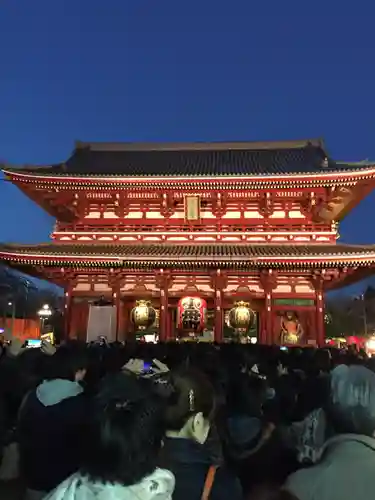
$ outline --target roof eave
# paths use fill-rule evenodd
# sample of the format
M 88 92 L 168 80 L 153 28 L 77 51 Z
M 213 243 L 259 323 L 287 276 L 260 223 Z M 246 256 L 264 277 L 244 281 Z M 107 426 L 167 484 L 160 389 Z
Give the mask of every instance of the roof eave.
M 253 257 L 233 256 L 228 257 L 222 256 L 198 256 L 186 257 L 177 255 L 168 257 L 154 256 L 130 256 L 114 258 L 107 255 L 88 256 L 34 255 L 21 254 L 17 255 L 0 252 L 0 259 L 6 262 L 16 262 L 22 264 L 44 265 L 48 266 L 61 265 L 84 267 L 100 267 L 110 265 L 114 267 L 123 266 L 146 266 L 161 265 L 171 267 L 190 265 L 194 267 L 216 265 L 230 265 L 234 267 L 240 265 L 252 268 L 262 268 L 267 267 L 272 268 L 293 267 L 298 268 L 308 266 L 322 267 L 329 266 L 363 267 L 375 263 L 375 251 L 369 254 L 355 255 L 328 255 L 299 257 L 291 256 Z
M 48 183 L 52 182 L 65 183 L 65 182 L 81 184 L 99 183 L 104 184 L 118 182 L 133 184 L 140 183 L 145 183 L 150 184 L 151 177 L 154 183 L 160 182 L 163 183 L 196 182 L 198 183 L 215 181 L 220 182 L 227 181 L 237 182 L 241 181 L 251 183 L 285 183 L 302 181 L 314 181 L 319 180 L 336 183 L 350 181 L 354 181 L 365 176 L 367 178 L 375 178 L 375 162 L 354 170 L 322 170 L 318 172 L 303 172 L 286 174 L 242 175 L 212 175 L 208 176 L 204 175 L 186 176 L 166 176 L 160 175 L 156 176 L 144 175 L 140 176 L 112 175 L 84 175 L 64 173 L 60 172 L 44 174 L 38 171 L 27 171 L 10 168 L 2 169 L 6 178 L 14 182 L 44 182 Z

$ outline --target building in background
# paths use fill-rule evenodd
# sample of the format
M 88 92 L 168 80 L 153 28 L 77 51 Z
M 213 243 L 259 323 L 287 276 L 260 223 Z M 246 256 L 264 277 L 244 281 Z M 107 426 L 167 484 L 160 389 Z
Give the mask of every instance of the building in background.
M 62 286 L 65 291 L 65 333 L 85 338 L 91 309 L 99 299 L 107 300 L 110 335 L 121 340 L 135 328 L 157 328 L 161 340 L 175 338 L 186 326 L 213 329 L 215 340 L 221 341 L 225 332 L 257 327 L 258 342 L 267 343 L 324 344 L 324 292 L 361 279 L 372 271 L 375 261 L 375 246 L 345 245 L 337 242 L 339 221 L 375 186 L 375 164 L 370 162 L 348 163 L 331 160 L 321 140 L 279 142 L 150 144 L 116 143 L 77 143 L 67 162 L 41 167 L 2 167 L 6 177 L 56 219 L 51 243 L 38 245 L 1 245 L 0 258 L 9 265 Z M 246 307 L 252 310 L 256 321 L 247 322 Z M 136 326 L 130 318 L 141 318 Z

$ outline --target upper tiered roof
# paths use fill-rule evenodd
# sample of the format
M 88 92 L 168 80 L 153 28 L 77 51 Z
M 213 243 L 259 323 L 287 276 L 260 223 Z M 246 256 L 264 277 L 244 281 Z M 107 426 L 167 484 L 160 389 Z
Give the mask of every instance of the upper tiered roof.
M 292 174 L 323 174 L 359 170 L 374 164 L 369 162 L 351 163 L 337 162 L 328 157 L 322 139 L 311 140 L 255 142 L 187 143 L 91 143 L 77 142 L 74 151 L 66 162 L 47 166 L 32 166 L 14 167 L 2 166 L 5 172 L 22 172 L 38 176 L 81 177 L 106 177 L 110 176 L 133 177 L 191 177 L 276 176 Z

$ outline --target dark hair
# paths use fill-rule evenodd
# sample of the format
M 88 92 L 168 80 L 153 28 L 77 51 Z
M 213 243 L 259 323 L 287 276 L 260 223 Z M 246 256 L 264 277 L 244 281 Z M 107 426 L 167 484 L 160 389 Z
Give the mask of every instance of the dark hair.
M 137 396 L 128 394 L 128 375 L 119 374 L 115 377 L 110 377 L 111 387 L 103 383 L 103 389 L 99 392 L 89 428 L 89 442 L 87 448 L 87 454 L 81 471 L 93 480 L 102 482 L 119 483 L 126 486 L 136 484 L 155 470 L 164 434 L 162 401 L 150 389 L 148 393 L 143 386 Z
M 205 418 L 210 418 L 214 412 L 215 404 L 214 390 L 208 379 L 200 372 L 192 368 L 178 371 L 171 374 L 171 381 L 173 388 L 173 392 L 168 401 L 165 413 L 165 422 L 167 430 L 173 430 L 177 431 L 183 428 L 188 419 L 193 415 L 201 412 Z
M 46 379 L 65 379 L 73 381 L 77 372 L 80 370 L 87 369 L 88 365 L 88 356 L 86 347 L 78 343 L 71 342 L 58 348 L 55 354 L 49 358 L 49 361 L 46 375 Z
M 314 352 L 313 363 L 313 367 L 317 370 L 325 372 L 329 372 L 331 368 L 331 364 L 332 358 L 330 351 L 326 349 L 319 349 Z

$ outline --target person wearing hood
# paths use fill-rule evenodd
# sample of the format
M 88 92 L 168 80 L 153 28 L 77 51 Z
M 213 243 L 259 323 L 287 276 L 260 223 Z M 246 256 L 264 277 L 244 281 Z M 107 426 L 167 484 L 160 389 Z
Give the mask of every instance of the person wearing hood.
M 243 495 L 239 479 L 224 466 L 216 463 L 209 449 L 206 445 L 215 411 L 214 389 L 203 374 L 193 369 L 188 368 L 171 374 L 171 384 L 174 390 L 168 399 L 165 418 L 166 422 L 166 437 L 161 455 L 160 463 L 168 469 L 172 471 L 176 478 L 176 486 L 173 496 L 173 500 L 198 500 L 202 499 L 221 500 L 229 498 L 233 500 L 242 500 Z
M 375 373 L 362 366 L 351 366 L 341 365 L 332 371 L 330 381 L 330 396 L 326 411 L 326 417 L 333 430 L 333 435 L 323 445 L 319 453 L 319 459 L 315 465 L 307 469 L 303 469 L 291 475 L 286 482 L 285 489 L 292 493 L 300 500 L 337 500 L 347 499 L 366 500 L 372 498 L 375 486 Z
M 45 494 L 53 489 L 63 480 L 78 469 L 81 463 L 82 454 L 85 447 L 85 427 L 88 416 L 88 400 L 81 385 L 86 373 L 87 364 L 86 351 L 83 347 L 73 344 L 60 347 L 51 359 L 49 376 L 35 389 L 27 394 L 20 408 L 17 432 L 18 438 L 20 461 L 20 470 L 27 488 L 27 498 L 34 499 L 42 498 Z
M 129 386 L 129 377 L 122 372 L 104 381 L 96 398 L 88 428 L 88 443 L 84 459 L 79 471 L 68 478 L 47 496 L 45 500 L 171 500 L 175 484 L 174 476 L 170 471 L 156 467 L 164 435 L 164 408 L 162 399 L 146 388 L 145 384 L 139 384 L 139 391 L 134 391 L 137 380 Z
M 284 450 L 276 426 L 263 415 L 263 407 L 274 395 L 268 386 L 265 379 L 260 376 L 258 370 L 253 369 L 248 373 L 239 378 L 235 377 L 228 393 L 226 413 L 221 424 L 221 434 L 223 442 L 224 454 L 227 461 L 238 474 L 243 488 L 246 493 L 251 492 L 256 485 L 267 482 L 283 483 L 290 472 L 290 454 Z

